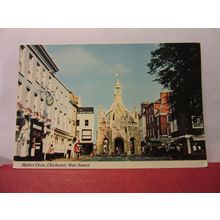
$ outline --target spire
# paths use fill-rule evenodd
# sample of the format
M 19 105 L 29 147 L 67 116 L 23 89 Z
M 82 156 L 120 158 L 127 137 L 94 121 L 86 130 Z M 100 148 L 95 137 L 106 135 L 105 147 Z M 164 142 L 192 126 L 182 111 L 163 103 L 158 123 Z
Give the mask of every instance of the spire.
M 119 73 L 115 73 L 115 74 L 117 81 L 118 83 L 119 81 Z
M 128 112 L 128 111 L 124 105 L 122 99 L 122 88 L 121 84 L 119 80 L 119 74 L 117 73 L 115 74 L 116 78 L 116 81 L 114 85 L 114 99 L 112 104 L 110 108 L 110 112 L 114 111 L 117 107 L 118 110 L 119 108 L 121 112 Z
M 117 73 L 115 74 L 117 81 L 116 79 L 116 83 L 114 85 L 114 94 L 115 98 L 120 99 L 121 99 L 122 93 L 121 85 L 119 81 L 119 74 Z

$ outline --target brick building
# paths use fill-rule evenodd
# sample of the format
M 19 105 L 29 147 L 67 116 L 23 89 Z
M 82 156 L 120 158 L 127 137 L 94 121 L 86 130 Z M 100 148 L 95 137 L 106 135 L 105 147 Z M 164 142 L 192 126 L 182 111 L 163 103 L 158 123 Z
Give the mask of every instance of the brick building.
M 161 92 L 160 95 L 160 99 L 146 106 L 146 119 L 147 127 L 146 125 L 147 130 L 146 135 L 147 133 L 147 137 L 149 140 L 154 139 L 158 139 L 170 137 L 170 133 L 169 112 L 169 98 L 170 92 Z

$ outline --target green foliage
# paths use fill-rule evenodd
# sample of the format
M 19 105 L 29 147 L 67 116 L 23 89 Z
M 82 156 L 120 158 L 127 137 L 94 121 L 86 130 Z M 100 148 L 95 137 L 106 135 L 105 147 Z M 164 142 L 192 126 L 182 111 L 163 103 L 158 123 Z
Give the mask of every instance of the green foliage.
M 164 88 L 171 90 L 170 104 L 176 112 L 187 112 L 192 115 L 198 115 L 202 113 L 201 70 L 200 44 L 196 43 L 166 43 L 164 44 L 160 44 L 158 49 L 151 52 L 151 62 L 148 64 L 149 70 L 148 74 L 155 75 L 155 81 L 157 81 L 164 86 Z

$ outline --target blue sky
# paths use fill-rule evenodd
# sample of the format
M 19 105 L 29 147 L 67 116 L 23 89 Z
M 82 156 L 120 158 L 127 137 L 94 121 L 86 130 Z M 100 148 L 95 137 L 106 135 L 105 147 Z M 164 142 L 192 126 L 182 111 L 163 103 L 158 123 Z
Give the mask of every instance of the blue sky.
M 113 45 L 109 44 L 98 45 L 48 45 L 44 47 L 53 58 L 59 69 L 57 76 L 64 84 L 78 96 L 80 96 L 82 102 L 82 106 L 89 106 L 94 107 L 96 112 L 101 104 L 107 111 L 113 102 L 113 88 L 116 80 L 115 73 L 119 73 L 123 91 L 123 101 L 125 105 L 129 110 L 133 110 L 134 106 L 139 110 L 141 102 L 148 101 L 152 102 L 159 98 L 159 94 L 163 87 L 156 82 L 152 82 L 155 77 L 147 74 L 148 70 L 147 64 L 150 60 L 150 51 L 157 49 L 157 44 L 117 44 Z

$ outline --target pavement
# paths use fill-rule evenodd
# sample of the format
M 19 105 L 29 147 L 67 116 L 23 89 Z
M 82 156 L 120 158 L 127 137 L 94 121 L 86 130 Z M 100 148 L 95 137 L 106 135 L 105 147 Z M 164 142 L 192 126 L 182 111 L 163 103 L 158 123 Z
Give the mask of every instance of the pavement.
M 71 157 L 70 159 L 66 158 L 61 158 L 53 160 L 54 161 L 66 161 L 70 162 L 79 161 L 147 161 L 164 160 L 172 160 L 172 158 L 170 157 L 157 157 L 135 156 L 95 156 L 91 157 L 87 155 L 81 155 L 79 160 L 76 158 Z

